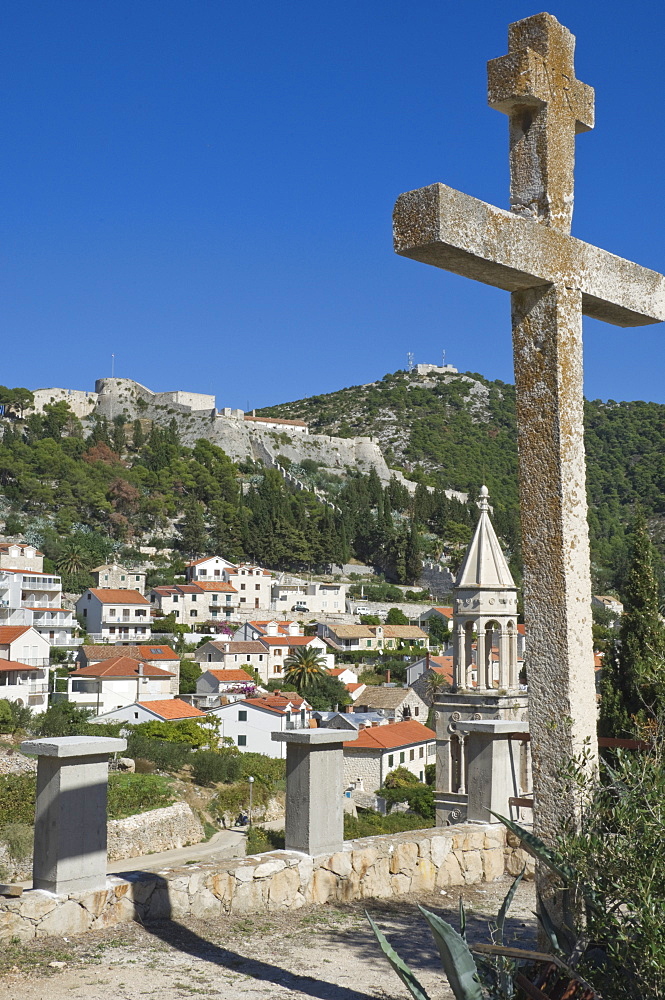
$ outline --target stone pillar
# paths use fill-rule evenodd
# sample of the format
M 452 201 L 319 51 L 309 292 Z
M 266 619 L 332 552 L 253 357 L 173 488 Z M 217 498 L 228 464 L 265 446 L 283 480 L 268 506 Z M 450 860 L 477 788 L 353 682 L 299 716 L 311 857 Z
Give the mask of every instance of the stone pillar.
M 344 784 L 343 743 L 357 739 L 357 733 L 330 729 L 314 729 L 272 733 L 272 740 L 286 743 L 286 804 L 285 849 L 300 851 L 312 856 L 335 853 L 341 849 L 344 841 L 343 820 L 343 794 Z
M 518 797 L 521 790 L 521 743 L 510 739 L 509 733 L 528 732 L 528 723 L 508 720 L 484 720 L 480 721 L 467 721 L 461 724 L 466 737 L 468 807 L 466 819 L 470 822 L 495 823 L 499 822 L 491 812 L 510 817 L 509 798 Z
M 61 894 L 104 888 L 106 884 L 107 844 L 107 806 L 108 762 L 110 754 L 126 749 L 126 740 L 106 737 L 71 736 L 33 740 L 22 743 L 21 752 L 38 756 L 33 869 L 33 888 Z
M 485 631 L 479 627 L 477 632 L 476 655 L 477 685 L 477 690 L 482 691 L 486 690 L 488 686 L 487 681 L 487 670 L 485 640 Z
M 510 634 L 506 629 L 502 628 L 499 634 L 499 690 L 506 690 L 511 687 L 510 664 Z

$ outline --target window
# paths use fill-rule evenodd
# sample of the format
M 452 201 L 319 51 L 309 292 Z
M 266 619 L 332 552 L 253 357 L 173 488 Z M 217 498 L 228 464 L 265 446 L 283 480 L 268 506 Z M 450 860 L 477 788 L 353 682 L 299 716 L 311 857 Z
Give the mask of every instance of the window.
M 400 764 L 404 763 L 405 761 L 405 752 L 400 752 Z
M 419 749 L 419 758 L 423 758 L 424 756 L 424 747 L 421 746 Z
M 415 750 L 413 747 L 410 751 L 409 759 L 412 761 L 415 759 Z
M 136 582 L 140 582 L 140 577 L 141 576 L 137 575 L 135 577 Z
M 160 655 L 162 651 L 161 648 L 154 647 L 150 647 L 149 650 L 150 654 L 155 655 Z
M 197 611 L 192 609 L 190 612 L 190 617 L 195 618 L 193 617 L 197 617 Z
M 391 754 L 388 757 L 388 765 L 389 767 L 393 767 L 394 763 L 394 756 L 395 755 Z
M 137 719 L 139 718 L 139 714 L 138 712 L 134 712 L 134 718 Z
M 114 608 L 110 608 L 109 611 L 109 616 L 114 617 L 115 617 L 116 613 L 116 609 Z
M 419 716 L 419 706 L 415 706 L 413 712 L 414 716 Z
M 237 739 L 237 743 L 238 747 L 242 747 L 246 746 L 246 736 L 244 735 L 239 735 Z
M 193 602 L 195 602 L 197 601 L 197 597 L 196 595 L 192 595 L 191 598 Z
M 259 654 L 258 658 L 260 663 L 261 662 L 263 661 L 263 654 Z
M 238 721 L 241 722 L 246 722 L 247 720 L 247 710 L 239 710 L 238 715 Z
M 371 640 L 366 640 L 366 647 L 370 648 L 371 646 Z
M 246 589 L 246 585 L 243 583 L 241 583 L 240 588 L 241 590 L 245 590 Z
M 255 586 L 255 590 L 258 591 L 260 590 L 260 584 L 256 585 Z
M 218 595 L 213 593 L 212 598 L 213 603 L 216 603 L 218 600 Z
M 179 601 L 178 595 L 174 595 L 173 598 L 173 602 L 176 603 Z
M 126 578 L 125 575 L 121 575 L 120 579 L 124 582 Z
M 245 597 L 241 597 L 240 599 L 240 603 L 246 603 L 246 599 Z
M 87 610 L 85 607 L 83 610 L 83 616 L 86 617 L 87 617 Z

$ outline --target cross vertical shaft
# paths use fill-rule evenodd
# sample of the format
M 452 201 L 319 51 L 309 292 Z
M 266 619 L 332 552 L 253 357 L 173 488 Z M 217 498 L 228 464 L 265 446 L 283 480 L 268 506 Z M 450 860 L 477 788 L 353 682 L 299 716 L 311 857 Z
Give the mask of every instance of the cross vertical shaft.
M 566 820 L 575 820 L 578 803 L 559 775 L 566 759 L 580 754 L 587 743 L 594 762 L 597 751 L 595 694 L 591 621 L 591 591 L 583 428 L 582 293 L 559 283 L 511 293 L 517 416 L 521 518 L 523 542 L 525 619 L 529 637 L 528 662 L 535 816 L 538 833 L 551 841 Z M 509 26 L 509 55 L 488 64 L 489 102 L 510 116 L 511 211 L 568 234 L 571 227 L 574 190 L 574 145 L 576 131 L 593 126 L 593 91 L 574 78 L 574 36 L 549 14 L 540 14 Z

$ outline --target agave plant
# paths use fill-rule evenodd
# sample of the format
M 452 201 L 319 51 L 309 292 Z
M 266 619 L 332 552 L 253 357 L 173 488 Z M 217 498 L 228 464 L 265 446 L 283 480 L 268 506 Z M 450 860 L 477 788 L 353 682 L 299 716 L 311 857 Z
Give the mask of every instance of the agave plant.
M 522 840 L 522 847 L 544 864 L 561 879 L 564 895 L 563 922 L 558 925 L 540 896 L 538 919 L 552 950 L 551 955 L 508 947 L 504 943 L 505 918 L 525 872 L 516 877 L 504 899 L 494 923 L 490 924 L 491 944 L 469 946 L 466 939 L 466 922 L 463 904 L 460 898 L 459 932 L 439 916 L 421 906 L 420 910 L 430 926 L 440 955 L 442 966 L 456 1000 L 519 1000 L 527 997 L 533 1000 L 547 1000 L 551 996 L 592 1000 L 599 995 L 574 969 L 589 947 L 586 937 L 575 929 L 574 910 L 570 902 L 570 894 L 581 882 L 576 872 L 564 862 L 538 838 L 517 824 L 503 817 L 497 817 Z M 368 919 L 384 954 L 399 977 L 416 1000 L 429 1000 L 428 994 L 410 968 L 395 951 L 368 914 Z M 598 905 L 592 894 L 581 889 L 588 906 Z

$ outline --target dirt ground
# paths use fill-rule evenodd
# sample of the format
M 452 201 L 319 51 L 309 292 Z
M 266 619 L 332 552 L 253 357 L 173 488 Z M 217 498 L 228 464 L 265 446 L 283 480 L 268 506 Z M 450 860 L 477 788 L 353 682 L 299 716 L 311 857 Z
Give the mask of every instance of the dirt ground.
M 407 896 L 394 900 L 369 900 L 348 905 L 331 904 L 275 914 L 224 917 L 213 921 L 159 922 L 145 928 L 135 924 L 76 937 L 44 939 L 33 944 L 8 946 L 0 952 L 0 996 L 5 1000 L 136 1000 L 149 997 L 167 1000 L 196 997 L 209 1000 L 357 1000 L 404 998 L 409 995 L 382 955 L 364 915 L 365 907 L 412 969 L 433 1000 L 452 997 L 442 974 L 432 937 L 416 906 L 420 902 L 458 927 L 458 903 L 461 892 L 467 912 L 467 932 L 470 940 L 489 941 L 488 920 L 494 917 L 512 880 L 506 877 L 494 883 L 417 897 Z M 532 882 L 520 885 L 506 923 L 506 940 L 530 948 L 535 944 L 534 890 Z

